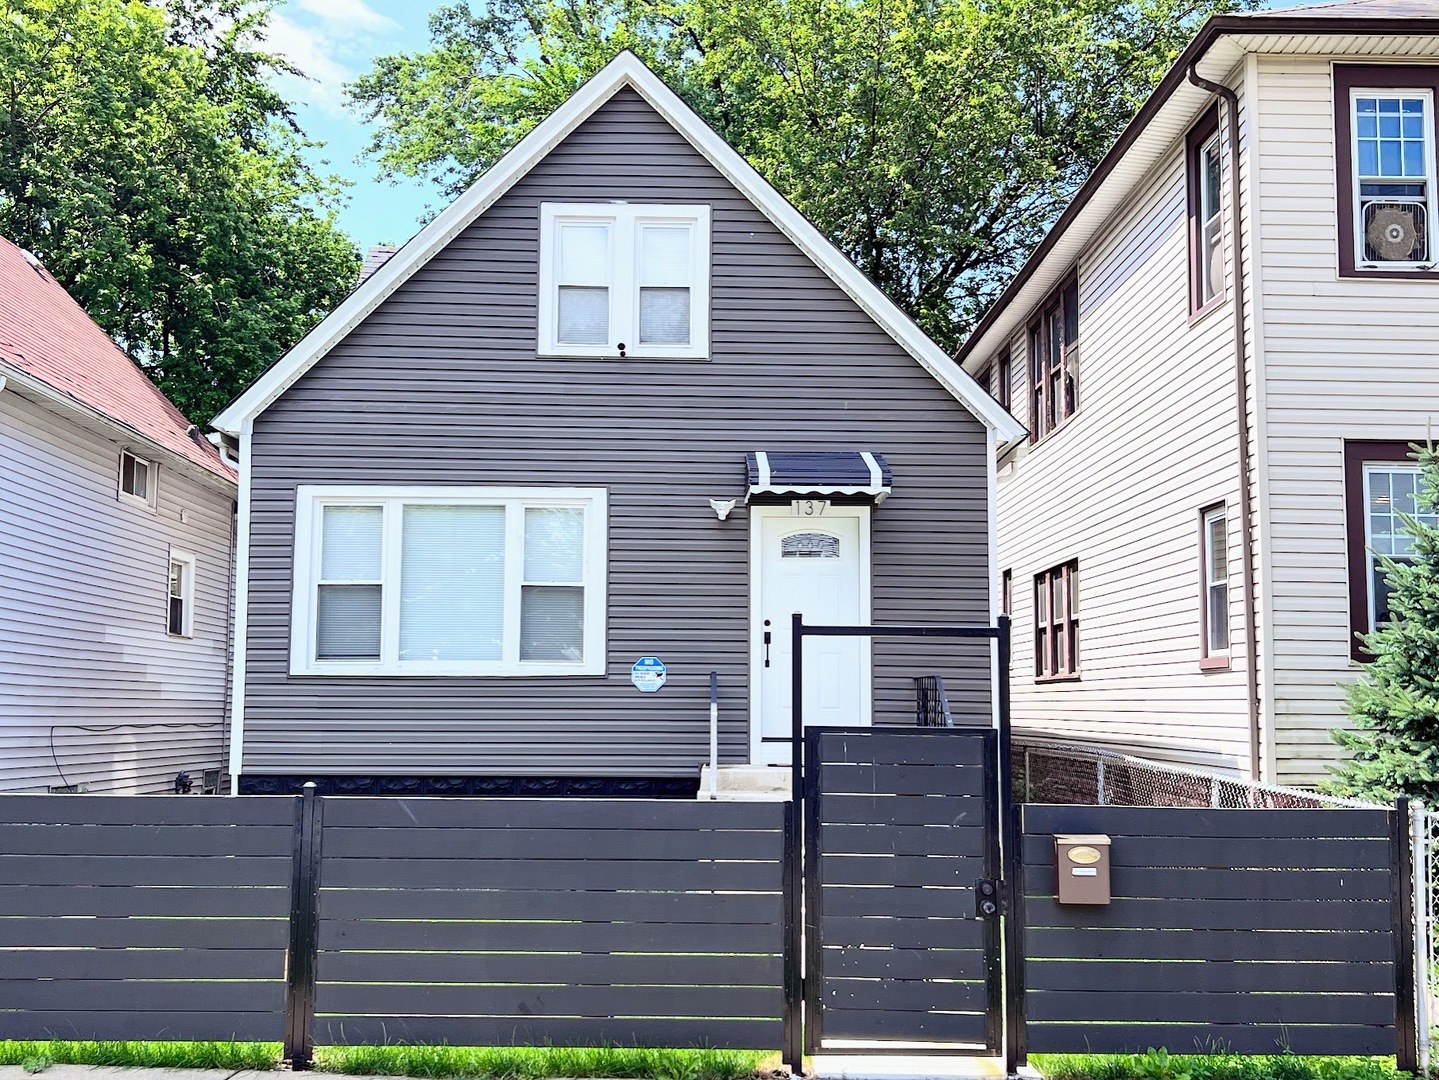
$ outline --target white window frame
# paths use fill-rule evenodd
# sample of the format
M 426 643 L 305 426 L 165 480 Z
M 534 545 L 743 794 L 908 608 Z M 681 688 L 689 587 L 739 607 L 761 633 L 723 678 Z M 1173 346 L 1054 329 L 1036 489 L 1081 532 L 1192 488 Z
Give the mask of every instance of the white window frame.
M 194 616 L 196 585 L 196 559 L 193 554 L 172 548 L 169 555 L 165 585 L 165 628 L 170 637 L 189 638 L 194 636 Z M 170 601 L 173 597 L 170 590 L 173 567 L 177 563 L 182 565 L 181 584 L 181 598 L 184 604 L 181 629 L 177 631 L 170 628 Z
M 706 205 L 541 203 L 538 317 L 538 354 L 543 357 L 620 357 L 618 345 L 624 343 L 626 358 L 708 358 L 710 315 L 710 207 Z M 693 231 L 690 309 L 690 342 L 686 344 L 639 344 L 639 229 L 644 225 L 689 225 Z M 606 224 L 610 227 L 609 342 L 602 344 L 571 344 L 558 342 L 558 283 L 555 276 L 559 260 L 560 225 L 572 223 Z
M 1207 659 L 1228 659 L 1232 645 L 1228 597 L 1229 575 L 1227 571 L 1229 564 L 1229 516 L 1226 504 L 1218 504 L 1204 510 L 1201 516 L 1203 590 L 1202 594 L 1204 634 L 1202 644 L 1202 656 Z M 1216 647 L 1213 640 L 1215 625 L 1212 613 L 1211 594 L 1220 586 L 1225 590 L 1224 621 L 1224 646 Z M 1215 574 L 1215 550 L 1211 526 L 1216 519 L 1223 520 L 1226 574 L 1221 578 Z
M 119 455 L 117 467 L 117 492 L 119 500 L 154 512 L 157 506 L 158 468 L 157 463 L 150 459 L 143 457 L 131 450 L 125 449 Z M 124 489 L 125 460 L 128 456 L 139 465 L 144 465 L 146 472 L 146 494 L 143 498 Z
M 1375 586 L 1375 574 L 1379 566 L 1379 555 L 1375 551 L 1371 508 L 1372 502 L 1371 477 L 1376 473 L 1407 473 L 1416 476 L 1416 485 L 1422 485 L 1423 471 L 1419 463 L 1392 461 L 1365 461 L 1361 466 L 1363 481 L 1363 511 L 1364 559 L 1367 623 L 1368 632 L 1372 632 L 1380 628 L 1377 621 L 1377 598 Z M 1390 555 L 1390 557 L 1404 560 L 1411 557 Z M 1421 517 L 1429 517 L 1428 512 L 1420 509 Z
M 1198 246 L 1197 267 L 1200 273 L 1199 294 L 1200 308 L 1208 305 L 1221 297 L 1224 291 L 1223 182 L 1223 165 L 1221 153 L 1220 132 L 1218 128 L 1199 146 L 1196 154 L 1197 186 Z M 1205 207 L 1208 194 L 1206 160 L 1212 154 L 1217 161 L 1220 177 L 1220 188 L 1214 193 L 1215 201 L 1213 207 Z M 1219 259 L 1218 267 L 1213 266 L 1208 256 L 1208 234 L 1212 223 L 1217 234 L 1216 243 Z M 1218 278 L 1211 280 L 1211 275 L 1216 274 Z
M 1439 260 L 1435 245 L 1439 238 L 1439 198 L 1435 188 L 1439 183 L 1439 172 L 1436 168 L 1434 98 L 1430 89 L 1415 87 L 1384 87 L 1351 88 L 1349 104 L 1349 151 L 1351 170 L 1352 205 L 1350 209 L 1353 226 L 1354 271 L 1431 269 Z M 1427 231 L 1430 259 L 1423 261 L 1376 262 L 1365 258 L 1364 243 L 1363 210 L 1365 203 L 1361 188 L 1357 100 L 1362 97 L 1389 98 L 1420 98 L 1424 101 L 1423 124 L 1425 143 L 1425 170 Z M 1412 177 L 1392 182 L 1412 181 Z
M 484 676 L 505 677 L 605 675 L 606 669 L 607 526 L 607 489 L 597 488 L 385 486 L 303 486 L 297 489 L 290 661 L 291 675 L 389 676 Z M 504 624 L 505 632 L 503 658 L 497 661 L 399 660 L 402 507 L 409 504 L 497 506 L 506 507 Z M 320 566 L 323 507 L 330 505 L 378 505 L 384 508 L 381 547 L 381 660 L 317 660 L 315 622 Z M 523 577 L 524 507 L 582 507 L 585 511 L 583 570 L 584 605 L 583 660 L 578 663 L 519 660 L 519 642 Z

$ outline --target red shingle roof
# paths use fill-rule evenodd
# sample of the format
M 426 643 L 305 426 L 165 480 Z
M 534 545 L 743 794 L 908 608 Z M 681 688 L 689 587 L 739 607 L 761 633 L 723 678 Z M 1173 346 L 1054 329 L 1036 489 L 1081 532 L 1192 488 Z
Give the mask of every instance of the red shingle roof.
M 0 358 L 32 377 L 187 460 L 233 482 L 236 474 L 223 463 L 216 448 L 199 435 L 189 436 L 190 423 L 138 367 L 43 268 L 12 242 L 0 237 Z

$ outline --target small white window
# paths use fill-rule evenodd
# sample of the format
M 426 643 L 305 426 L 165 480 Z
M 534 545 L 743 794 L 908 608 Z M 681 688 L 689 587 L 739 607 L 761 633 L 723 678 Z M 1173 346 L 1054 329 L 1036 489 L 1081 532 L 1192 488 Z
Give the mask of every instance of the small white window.
M 1351 92 L 1355 205 L 1355 265 L 1401 269 L 1427 266 L 1434 261 L 1432 236 L 1436 227 L 1434 190 L 1435 176 L 1433 98 L 1429 90 L 1355 90 Z
M 293 674 L 451 675 L 599 675 L 604 673 L 606 493 L 600 489 L 301 488 L 298 496 L 291 670 Z
M 1222 291 L 1224 276 L 1222 240 L 1221 175 L 1220 140 L 1217 130 L 1200 148 L 1198 154 L 1198 220 L 1200 249 L 1198 253 L 1199 291 L 1198 299 L 1201 306 L 1213 300 Z
M 196 561 L 193 555 L 172 549 L 169 562 L 167 616 L 167 631 L 171 636 L 193 637 L 193 617 Z
M 123 450 L 120 456 L 118 489 L 120 499 L 153 510 L 156 505 L 156 477 L 157 469 L 155 463 Z
M 1203 556 L 1203 597 L 1204 657 L 1214 659 L 1227 657 L 1230 648 L 1229 619 L 1227 510 L 1222 504 L 1202 512 Z
M 1422 470 L 1417 464 L 1389 463 L 1367 463 L 1363 466 L 1365 499 L 1365 558 L 1368 598 L 1368 630 L 1379 629 L 1390 621 L 1390 589 L 1386 580 L 1386 571 L 1380 557 L 1385 556 L 1397 562 L 1413 561 L 1413 538 L 1405 530 L 1403 516 L 1407 515 L 1432 527 L 1439 527 L 1439 512 L 1422 509 L 1418 499 L 1423 490 Z
M 710 231 L 708 206 L 546 203 L 542 205 L 538 350 L 541 355 L 692 358 L 708 356 Z

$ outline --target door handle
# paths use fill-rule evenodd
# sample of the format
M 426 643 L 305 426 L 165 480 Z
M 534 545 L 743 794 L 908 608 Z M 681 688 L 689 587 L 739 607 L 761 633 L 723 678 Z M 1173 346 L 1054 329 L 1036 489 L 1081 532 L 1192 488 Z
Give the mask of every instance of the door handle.
M 770 658 L 771 632 L 767 630 L 763 634 L 764 656 L 764 667 L 768 668 L 770 665 Z

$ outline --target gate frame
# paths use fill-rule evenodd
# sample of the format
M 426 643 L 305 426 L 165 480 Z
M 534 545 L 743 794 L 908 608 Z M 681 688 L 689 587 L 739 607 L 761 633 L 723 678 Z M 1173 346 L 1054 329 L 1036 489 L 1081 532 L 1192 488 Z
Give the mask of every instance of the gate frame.
M 800 959 L 805 946 L 806 919 L 803 882 L 808 877 L 809 863 L 806 739 L 803 710 L 803 642 L 805 637 L 914 637 L 994 641 L 997 656 L 996 677 L 993 682 L 997 711 L 997 761 L 993 779 L 999 790 L 995 802 L 1000 847 L 999 917 L 1005 920 L 1002 933 L 1004 1050 L 1005 1075 L 1014 1077 L 1023 1063 L 1022 900 L 1018 887 L 1019 860 L 1018 823 L 1011 782 L 1010 666 L 1011 624 L 1009 614 L 1000 614 L 995 625 L 805 625 L 802 613 L 792 613 L 791 727 L 791 797 L 786 807 L 785 826 L 795 845 L 788 849 L 784 887 L 784 957 L 783 1062 L 795 1077 L 803 1074 L 803 1058 L 807 1045 L 803 1020 L 814 970 L 808 963 L 802 973 Z M 803 874 L 797 863 L 803 851 Z M 811 932 L 810 947 L 816 947 Z

